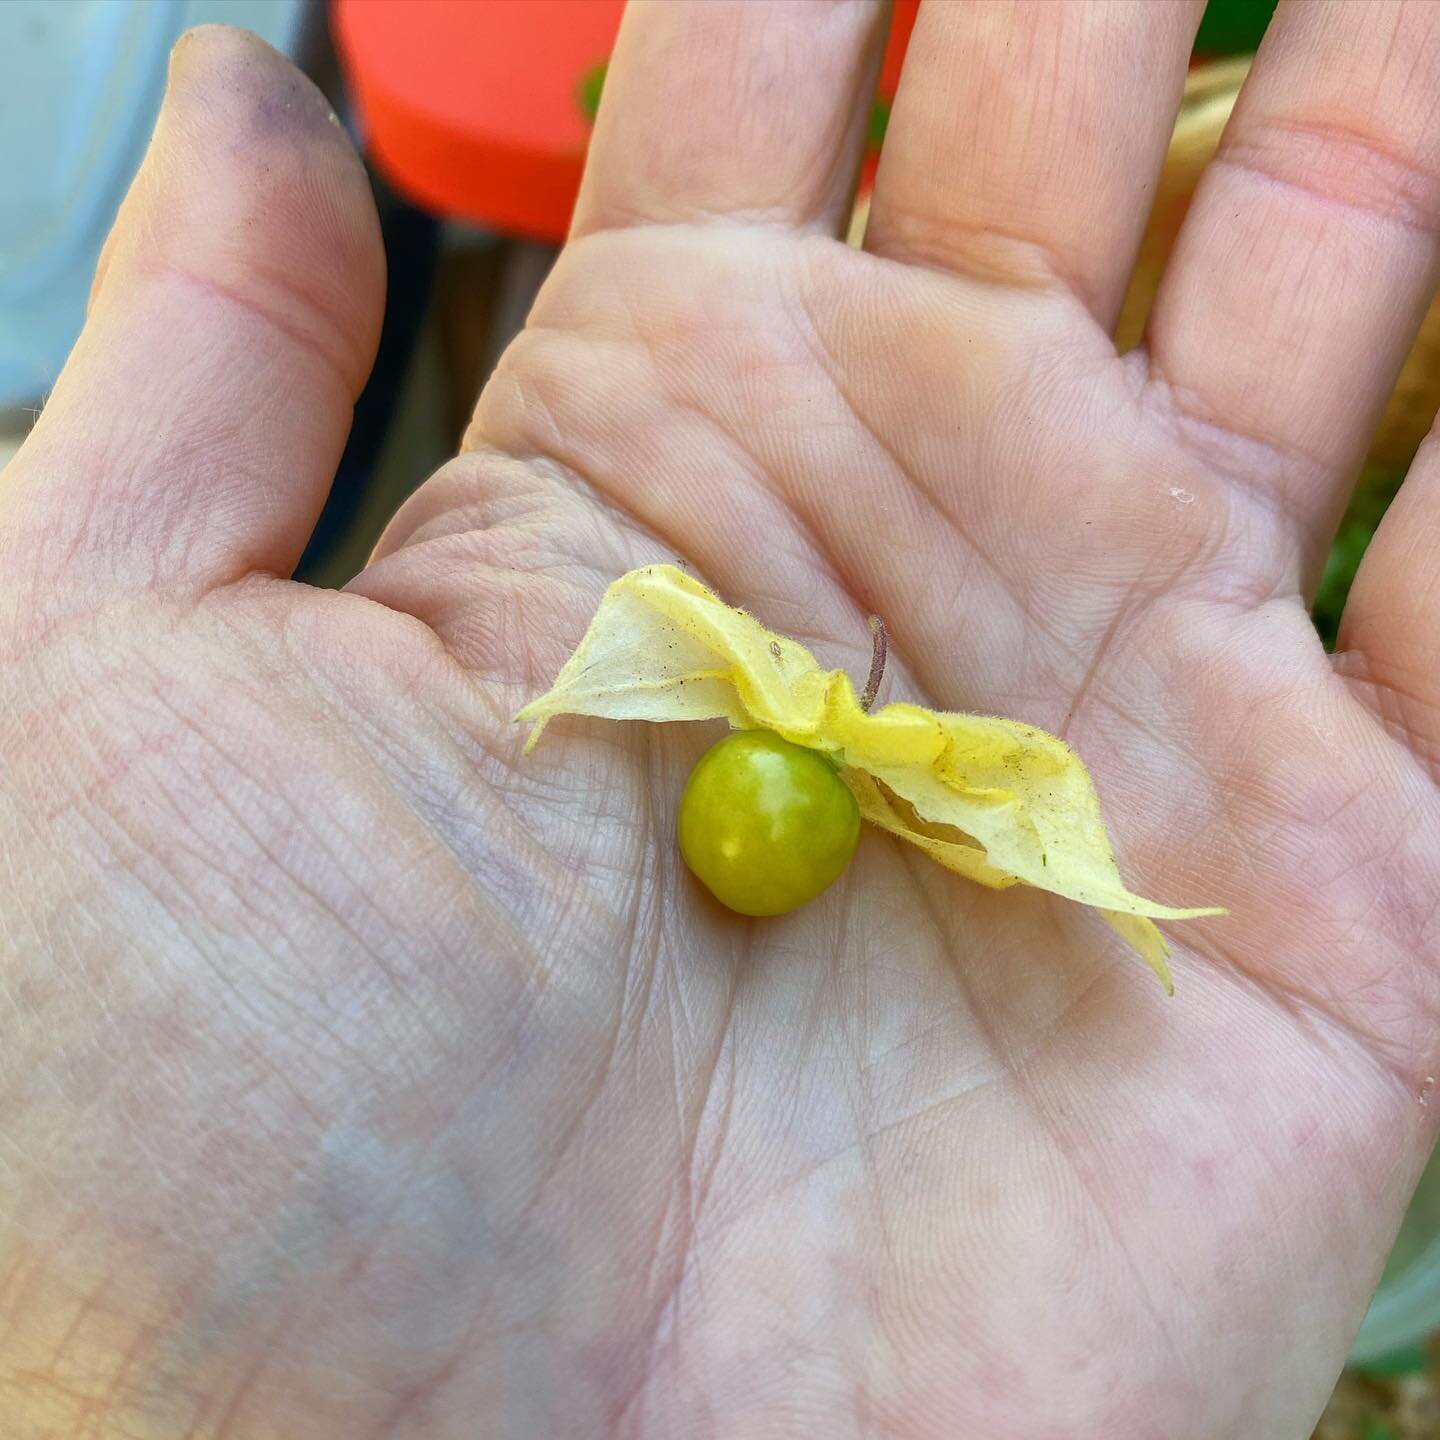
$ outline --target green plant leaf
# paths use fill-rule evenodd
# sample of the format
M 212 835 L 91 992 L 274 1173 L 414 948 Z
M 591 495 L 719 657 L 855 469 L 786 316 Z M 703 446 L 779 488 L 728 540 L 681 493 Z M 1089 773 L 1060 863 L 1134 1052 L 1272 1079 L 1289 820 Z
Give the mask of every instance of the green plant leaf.
M 1429 1359 L 1424 1349 L 1417 1345 L 1402 1348 L 1354 1367 L 1363 1374 L 1391 1378 L 1422 1373 L 1428 1369 Z
M 1276 6 L 1276 0 L 1210 0 L 1195 39 L 1194 51 L 1199 55 L 1228 55 L 1253 51 L 1257 49 Z
M 868 132 L 868 144 L 876 149 L 882 145 L 887 131 L 892 108 L 890 102 L 877 98 L 871 110 Z
M 597 113 L 608 69 L 608 60 L 602 60 L 586 71 L 579 81 L 576 91 L 577 104 L 588 123 L 593 123 Z
M 1314 621 L 1327 649 L 1333 649 L 1346 599 L 1368 544 L 1404 476 L 1386 471 L 1370 471 L 1365 474 L 1355 492 L 1334 540 L 1312 610 Z

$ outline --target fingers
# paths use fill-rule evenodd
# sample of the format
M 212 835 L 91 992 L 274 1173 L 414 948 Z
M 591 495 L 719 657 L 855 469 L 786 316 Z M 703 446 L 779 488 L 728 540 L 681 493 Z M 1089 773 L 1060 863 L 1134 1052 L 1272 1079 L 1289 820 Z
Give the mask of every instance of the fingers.
M 1037 0 L 997 3 L 922 5 L 885 142 L 865 240 L 875 252 L 1006 284 L 1064 287 L 1074 292 L 1108 329 L 1118 313 L 1181 96 L 1188 56 L 1203 4 Z
M 289 63 L 248 33 L 209 26 L 181 38 L 172 58 L 169 88 L 149 151 L 107 242 L 87 324 L 36 427 L 0 486 L 0 531 L 13 551 L 51 569 L 56 558 L 103 583 L 217 583 L 255 569 L 287 573 L 298 559 L 327 491 L 376 342 L 383 299 L 383 260 L 376 217 L 362 166 L 322 97 Z
M 1397 3 L 1310 4 L 1281 3 L 1217 154 L 1202 180 L 1155 303 L 1148 335 L 1152 376 L 1183 434 L 1227 442 L 1211 448 L 1295 533 L 1312 571 L 1322 555 L 1382 407 L 1425 312 L 1434 287 L 1440 196 L 1440 6 Z
M 1440 449 L 1433 431 L 1368 548 L 1350 594 L 1337 642 L 1336 667 L 1353 682 L 1395 735 L 1413 750 L 1431 777 L 1440 781 Z
M 884 32 L 885 6 L 875 0 L 631 0 L 611 63 L 574 222 L 574 235 L 616 227 L 724 218 L 784 224 L 838 233 L 847 220 L 863 150 Z

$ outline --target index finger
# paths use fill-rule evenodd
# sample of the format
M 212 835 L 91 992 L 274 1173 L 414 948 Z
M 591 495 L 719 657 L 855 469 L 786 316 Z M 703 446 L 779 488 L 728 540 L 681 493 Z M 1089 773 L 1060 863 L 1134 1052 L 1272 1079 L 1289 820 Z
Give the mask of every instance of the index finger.
M 885 30 L 886 6 L 873 0 L 630 0 L 610 65 L 574 221 L 573 235 L 632 225 L 724 220 L 775 223 L 836 233 L 846 224 L 865 142 L 870 108 Z

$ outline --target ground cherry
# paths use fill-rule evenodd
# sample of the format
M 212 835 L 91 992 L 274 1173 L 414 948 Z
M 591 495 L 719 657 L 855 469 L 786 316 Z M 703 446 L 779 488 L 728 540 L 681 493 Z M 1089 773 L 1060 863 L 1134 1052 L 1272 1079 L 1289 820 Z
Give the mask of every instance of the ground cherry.
M 820 753 L 792 744 L 771 731 L 758 729 L 733 733 L 710 748 L 695 765 L 681 800 L 678 827 L 680 849 L 689 868 L 720 902 L 736 912 L 753 917 L 785 913 L 815 898 L 841 874 L 856 851 L 861 823 L 857 803 L 833 764 Z

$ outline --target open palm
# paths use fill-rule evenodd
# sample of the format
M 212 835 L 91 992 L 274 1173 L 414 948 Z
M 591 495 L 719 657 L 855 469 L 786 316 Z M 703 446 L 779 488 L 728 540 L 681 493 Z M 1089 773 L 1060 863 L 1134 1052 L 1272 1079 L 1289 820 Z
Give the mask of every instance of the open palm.
M 34 435 L 0 482 L 6 890 L 0 898 L 0 1382 L 26 1440 L 56 1433 L 222 1436 L 1301 1437 L 1332 1383 L 1430 1141 L 1440 854 L 1440 477 L 1423 455 L 1362 570 L 1336 658 L 1322 652 L 1304 603 L 1376 412 L 1429 298 L 1440 213 L 1440 14 L 1398 6 L 1283 7 L 1180 244 L 1144 350 L 1117 358 L 1109 338 L 1183 73 L 1196 7 L 930 4 L 919 19 L 862 252 L 840 244 L 880 31 L 871 3 L 633 6 L 615 59 L 573 240 L 479 406 L 464 453 L 420 490 L 347 594 L 290 582 L 372 346 L 379 287 L 374 228 L 358 167 L 306 84 L 253 41 L 216 31 L 183 42 L 156 143 L 107 249 L 89 326 Z M 678 861 L 673 810 L 705 728 L 558 722 L 530 758 L 510 717 L 555 674 L 611 578 L 671 558 L 831 662 L 864 670 L 872 610 L 893 635 L 887 697 L 1016 717 L 1064 734 L 1091 766 L 1129 884 L 1173 904 L 1224 903 L 1231 915 L 1174 927 L 1174 1000 L 1087 910 L 1033 891 L 984 892 L 875 833 L 831 892 L 788 918 L 746 922 L 715 907 Z

